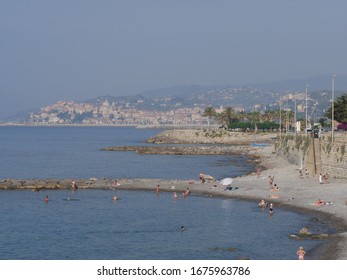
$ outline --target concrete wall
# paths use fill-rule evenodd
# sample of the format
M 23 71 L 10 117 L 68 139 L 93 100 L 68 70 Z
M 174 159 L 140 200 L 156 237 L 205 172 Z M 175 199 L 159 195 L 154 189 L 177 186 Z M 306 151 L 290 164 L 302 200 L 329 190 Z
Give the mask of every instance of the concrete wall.
M 286 158 L 290 163 L 295 164 L 301 169 L 307 168 L 311 175 L 317 175 L 322 172 L 323 173 L 327 172 L 331 176 L 337 178 L 347 178 L 347 132 L 338 132 L 334 133 L 334 140 L 333 144 L 331 140 L 331 133 L 321 133 L 318 139 L 313 139 L 311 135 L 307 137 L 303 134 L 296 135 L 292 134 L 278 136 L 275 144 L 275 148 L 278 155 Z
M 335 132 L 334 135 L 334 141 L 332 144 L 331 138 L 332 140 L 331 133 L 323 133 L 320 135 L 321 149 L 322 169 L 323 173 L 328 172 L 332 176 L 338 178 L 347 178 L 347 132 Z

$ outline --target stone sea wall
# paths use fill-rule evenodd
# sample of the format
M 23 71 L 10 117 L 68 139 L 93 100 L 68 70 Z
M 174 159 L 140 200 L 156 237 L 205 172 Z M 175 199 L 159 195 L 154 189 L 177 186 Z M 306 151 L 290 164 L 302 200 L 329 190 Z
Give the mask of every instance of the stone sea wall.
M 329 133 L 320 133 L 319 138 L 315 140 L 316 149 L 319 149 L 319 153 L 315 152 L 320 156 L 316 160 L 316 164 L 319 165 L 318 171 L 316 175 L 321 172 L 326 173 L 335 178 L 347 178 L 347 132 L 338 132 L 334 134 L 334 141 L 332 142 L 331 132 Z M 289 134 L 285 134 L 278 137 L 275 144 L 275 149 L 277 154 L 287 159 L 290 163 L 298 166 L 298 168 L 307 168 L 309 165 L 309 154 L 312 150 L 312 141 L 314 140 L 310 134 L 307 138 L 304 134 L 300 135 Z
M 322 165 L 322 171 L 325 172 L 325 171 L 337 178 L 347 178 L 347 132 L 339 132 L 334 134 L 334 141 L 332 141 L 331 133 L 325 133 L 320 136 L 321 153 Z

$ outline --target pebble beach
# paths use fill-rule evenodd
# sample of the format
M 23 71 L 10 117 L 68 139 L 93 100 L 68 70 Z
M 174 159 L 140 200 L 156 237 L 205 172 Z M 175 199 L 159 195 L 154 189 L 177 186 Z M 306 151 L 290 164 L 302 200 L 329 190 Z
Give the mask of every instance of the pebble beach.
M 218 182 L 207 182 L 203 183 L 198 180 L 190 181 L 170 181 L 155 179 L 148 179 L 128 180 L 121 183 L 117 188 L 122 189 L 137 189 L 154 190 L 159 185 L 161 191 L 177 191 L 182 192 L 189 188 L 192 194 L 229 197 L 237 199 L 250 200 L 257 204 L 262 199 L 274 205 L 274 216 L 276 213 L 276 208 L 283 207 L 323 217 L 331 222 L 332 225 L 337 229 L 337 233 L 330 237 L 329 245 L 315 253 L 315 259 L 347 260 L 347 180 L 330 178 L 327 182 L 320 184 L 318 177 L 311 176 L 300 178 L 298 166 L 290 164 L 283 159 L 278 157 L 274 152 L 274 147 L 270 144 L 269 146 L 258 148 L 253 151 L 260 156 L 260 161 L 263 165 L 269 167 L 259 174 L 256 172 L 241 177 L 233 178 L 232 186 L 231 190 L 227 190 Z M 270 190 L 268 176 L 273 177 L 278 190 L 274 191 Z M 326 203 L 319 205 L 315 205 L 318 199 L 322 200 Z

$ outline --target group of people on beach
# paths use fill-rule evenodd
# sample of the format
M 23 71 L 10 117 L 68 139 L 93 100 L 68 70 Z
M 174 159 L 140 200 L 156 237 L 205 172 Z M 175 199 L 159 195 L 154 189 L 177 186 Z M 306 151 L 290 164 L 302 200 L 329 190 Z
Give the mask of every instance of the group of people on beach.
M 263 209 L 267 208 L 269 205 L 269 214 L 272 215 L 273 215 L 274 211 L 274 207 L 273 203 L 269 203 L 264 200 L 266 199 L 262 199 L 257 205 Z M 279 189 L 279 187 L 275 184 L 274 183 L 274 176 L 269 175 L 268 178 L 268 182 L 270 187 L 270 191 L 278 191 Z M 275 196 L 271 195 L 269 197 L 276 198 Z

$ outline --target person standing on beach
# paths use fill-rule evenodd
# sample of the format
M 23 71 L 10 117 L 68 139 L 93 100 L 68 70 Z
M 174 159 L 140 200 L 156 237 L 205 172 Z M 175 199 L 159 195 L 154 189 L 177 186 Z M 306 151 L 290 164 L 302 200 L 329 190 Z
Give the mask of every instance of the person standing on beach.
M 268 180 L 270 188 L 271 189 L 273 187 L 273 183 L 274 177 L 270 175 L 268 176 Z
M 305 177 L 308 178 L 309 178 L 309 172 L 306 168 L 305 170 Z
M 257 169 L 257 177 L 260 178 L 262 170 L 260 167 Z
M 270 203 L 269 210 L 269 214 L 272 215 L 273 213 L 273 203 Z
M 304 260 L 304 256 L 306 253 L 303 248 L 304 247 L 300 246 L 297 252 L 298 258 L 300 260 Z
M 322 184 L 323 184 L 323 177 L 321 173 L 319 175 L 319 183 Z
M 72 190 L 74 191 L 78 190 L 76 189 L 78 188 L 76 183 L 74 179 L 72 182 Z

